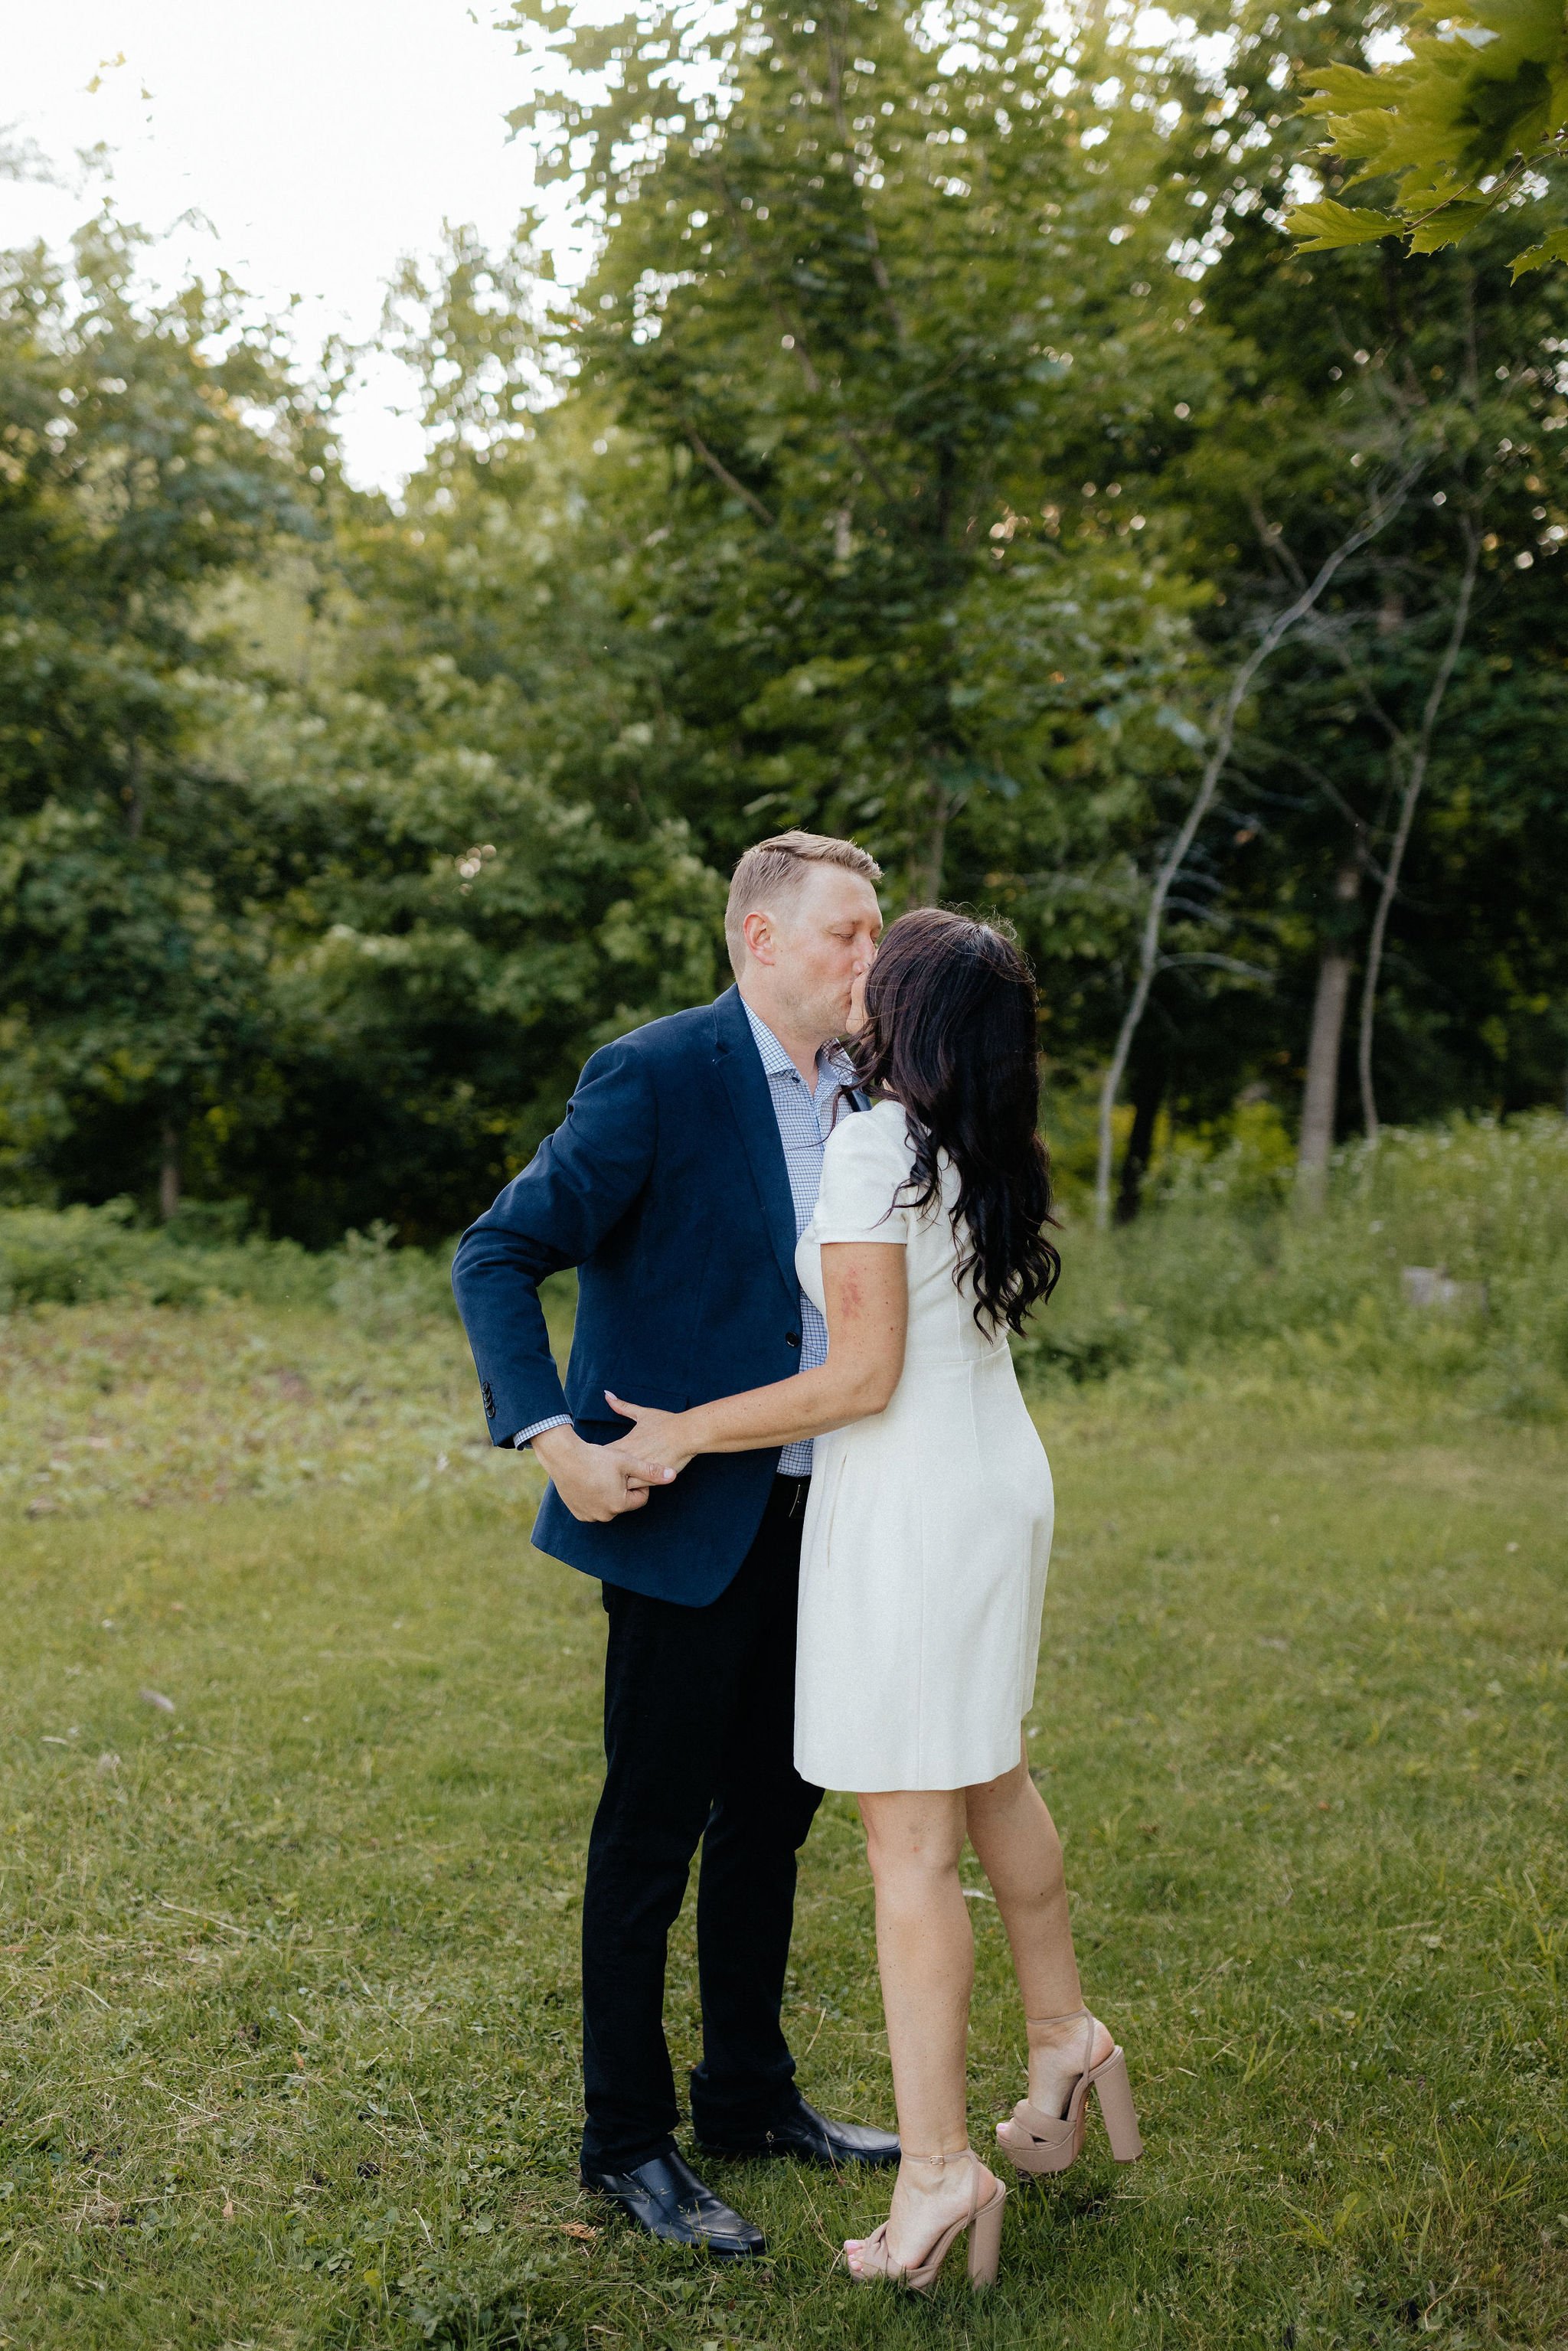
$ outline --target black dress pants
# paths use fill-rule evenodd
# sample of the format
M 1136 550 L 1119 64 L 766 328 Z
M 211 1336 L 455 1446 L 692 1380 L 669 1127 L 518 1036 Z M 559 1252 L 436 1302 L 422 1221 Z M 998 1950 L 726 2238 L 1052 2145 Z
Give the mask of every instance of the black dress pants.
M 797 1774 L 792 1762 L 797 1594 L 805 1480 L 776 1479 L 759 1532 L 730 1586 L 707 1607 L 689 1608 L 607 1585 L 602 1592 L 609 1620 L 604 1715 L 607 1776 L 590 1839 L 583 1909 L 585 2165 L 622 2170 L 670 2147 L 678 2111 L 663 2016 L 667 1938 L 700 1841 L 697 1938 L 705 2057 L 691 2077 L 691 2109 L 698 2137 L 737 2141 L 762 2129 L 793 2101 L 793 2066 L 779 2017 L 793 1912 L 797 1858 L 822 1795 Z

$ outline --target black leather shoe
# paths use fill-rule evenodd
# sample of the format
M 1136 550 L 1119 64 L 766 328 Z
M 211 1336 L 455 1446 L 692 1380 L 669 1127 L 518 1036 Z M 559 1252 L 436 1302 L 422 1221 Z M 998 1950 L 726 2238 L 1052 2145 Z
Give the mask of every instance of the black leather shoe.
M 613 2201 L 632 2222 L 659 2241 L 706 2252 L 718 2258 L 734 2259 L 762 2255 L 768 2248 L 762 2231 L 718 2199 L 674 2149 L 622 2173 L 584 2167 L 580 2174 L 583 2187 Z
M 781 2157 L 839 2169 L 850 2165 L 889 2166 L 897 2163 L 901 2150 L 896 2136 L 878 2129 L 829 2120 L 800 2098 L 762 2134 L 739 2141 L 720 2140 L 705 2135 L 700 2143 L 704 2152 L 740 2160 Z

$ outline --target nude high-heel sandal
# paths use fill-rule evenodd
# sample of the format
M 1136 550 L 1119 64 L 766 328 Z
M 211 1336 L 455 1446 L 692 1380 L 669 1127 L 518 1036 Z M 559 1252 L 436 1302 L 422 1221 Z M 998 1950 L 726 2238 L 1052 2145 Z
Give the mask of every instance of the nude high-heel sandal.
M 940 2166 L 967 2160 L 973 2168 L 969 2210 L 940 2233 L 920 2262 L 907 2266 L 897 2263 L 887 2252 L 887 2221 L 857 2245 L 861 2265 L 856 2283 L 887 2282 L 921 2294 L 929 2292 L 936 2281 L 947 2255 L 958 2237 L 967 2231 L 967 2269 L 971 2287 L 977 2290 L 995 2284 L 998 2271 L 1003 2210 L 1009 2191 L 998 2182 L 982 2202 L 980 2196 L 981 2166 L 971 2148 L 949 2155 L 922 2156 L 904 2149 L 903 2159 Z
M 1026 2020 L 1032 2024 L 1050 2024 L 1084 2017 L 1086 2029 L 1082 2068 L 1061 2116 L 1049 2116 L 1026 2098 L 1017 2103 L 1011 2119 L 997 2126 L 998 2141 L 1017 2169 L 1030 2176 L 1058 2173 L 1071 2167 L 1082 2150 L 1086 2130 L 1088 2095 L 1092 2087 L 1098 2097 L 1113 2158 L 1122 2163 L 1139 2159 L 1143 2147 L 1123 2049 L 1117 2044 L 1098 2066 L 1090 2065 L 1097 2021 L 1083 2008 L 1059 2017 Z

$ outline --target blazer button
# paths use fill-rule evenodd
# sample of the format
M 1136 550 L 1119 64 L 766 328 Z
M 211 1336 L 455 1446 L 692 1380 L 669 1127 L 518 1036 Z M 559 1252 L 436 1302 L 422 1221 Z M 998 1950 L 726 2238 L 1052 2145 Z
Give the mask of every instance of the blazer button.
M 785 1333 L 786 1343 L 797 1348 L 801 1344 L 800 1333 L 793 1332 Z

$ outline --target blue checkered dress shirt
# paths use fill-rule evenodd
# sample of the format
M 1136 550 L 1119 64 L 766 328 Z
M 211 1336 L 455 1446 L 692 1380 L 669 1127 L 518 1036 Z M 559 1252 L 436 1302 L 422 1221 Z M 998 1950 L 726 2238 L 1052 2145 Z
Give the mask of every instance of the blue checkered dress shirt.
M 789 1175 L 799 1241 L 816 1208 L 825 1142 L 842 1106 L 842 1091 L 854 1082 L 848 1059 L 831 1048 L 818 1052 L 816 1089 L 809 1090 L 779 1040 L 742 998 L 767 1078 Z M 828 1335 L 824 1318 L 803 1291 L 799 1296 L 801 1340 L 799 1370 L 819 1367 L 828 1357 Z M 779 1474 L 809 1478 L 812 1464 L 812 1442 L 807 1439 L 782 1448 L 778 1465 Z M 566 1415 L 558 1415 L 518 1432 L 513 1442 L 520 1449 L 549 1428 L 570 1424 Z
M 818 1052 L 816 1089 L 809 1089 L 782 1045 L 743 998 L 743 1004 L 767 1076 L 788 1170 L 795 1214 L 797 1241 L 811 1220 L 818 1201 L 825 1142 L 843 1104 L 843 1089 L 852 1084 L 852 1072 L 845 1058 L 830 1048 Z M 803 1291 L 799 1298 L 801 1340 L 800 1370 L 820 1366 L 828 1356 L 828 1334 L 824 1318 Z M 812 1464 L 812 1441 L 806 1440 L 783 1447 L 777 1468 L 780 1475 L 810 1477 Z

